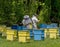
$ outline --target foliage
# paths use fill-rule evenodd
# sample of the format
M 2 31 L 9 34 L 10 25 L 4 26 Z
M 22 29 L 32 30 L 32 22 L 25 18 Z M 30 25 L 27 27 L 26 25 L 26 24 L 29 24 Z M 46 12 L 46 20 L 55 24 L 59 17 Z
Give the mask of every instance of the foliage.
M 52 1 L 51 0 L 0 0 L 0 24 L 5 24 L 10 26 L 17 23 L 18 20 L 19 21 L 19 20 L 22 21 L 24 15 L 28 14 L 31 17 L 34 14 L 36 13 L 37 14 L 40 21 L 40 23 L 46 23 L 46 22 L 51 22 L 52 20 L 51 20 L 51 17 L 53 17 L 52 19 L 56 20 L 57 19 L 58 22 L 60 20 L 60 1 L 59 0 L 52 0 Z M 57 10 L 55 11 L 55 10 Z M 55 17 L 55 18 L 54 18 Z

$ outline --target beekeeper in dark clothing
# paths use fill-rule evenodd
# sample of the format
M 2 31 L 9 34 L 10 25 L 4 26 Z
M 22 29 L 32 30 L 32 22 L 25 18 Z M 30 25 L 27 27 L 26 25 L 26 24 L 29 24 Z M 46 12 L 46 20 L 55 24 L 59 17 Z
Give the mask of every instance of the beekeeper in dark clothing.
M 22 22 L 24 26 L 26 26 L 27 29 L 32 29 L 32 22 L 29 16 L 30 15 L 25 15 L 23 21 Z

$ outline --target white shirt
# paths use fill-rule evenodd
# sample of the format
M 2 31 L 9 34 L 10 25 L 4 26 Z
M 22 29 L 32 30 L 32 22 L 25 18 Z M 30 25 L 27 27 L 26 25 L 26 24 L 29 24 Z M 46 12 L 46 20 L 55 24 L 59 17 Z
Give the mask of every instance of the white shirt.
M 38 21 L 38 20 L 35 15 L 34 17 L 33 15 L 32 19 L 33 23 L 37 23 Z

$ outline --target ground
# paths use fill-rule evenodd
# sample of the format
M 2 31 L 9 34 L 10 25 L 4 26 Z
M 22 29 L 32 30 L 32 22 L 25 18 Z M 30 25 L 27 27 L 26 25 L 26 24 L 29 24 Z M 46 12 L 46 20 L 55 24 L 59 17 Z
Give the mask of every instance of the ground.
M 17 41 L 19 40 L 13 41 L 8 41 L 4 38 L 1 38 L 0 36 L 0 47 L 60 47 L 60 38 L 58 39 L 50 39 L 48 38 L 44 40 L 38 41 L 30 40 L 30 43 L 21 43 Z

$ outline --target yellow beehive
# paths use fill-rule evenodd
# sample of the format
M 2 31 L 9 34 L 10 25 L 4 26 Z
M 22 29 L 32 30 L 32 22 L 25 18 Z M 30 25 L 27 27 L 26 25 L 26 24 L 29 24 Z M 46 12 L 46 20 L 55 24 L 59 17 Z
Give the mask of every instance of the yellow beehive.
M 29 42 L 31 40 L 26 38 L 26 37 L 19 37 L 19 42 Z
M 19 30 L 18 35 L 19 42 L 29 42 L 30 40 L 30 33 L 27 31 L 20 31 Z
M 17 37 L 17 30 L 15 30 L 9 29 L 11 30 L 7 30 L 10 31 L 11 34 L 14 34 L 14 37 Z
M 4 28 L 3 33 L 2 31 L 2 36 L 6 36 L 7 28 Z
M 48 32 L 56 32 L 57 34 L 58 29 L 56 28 L 52 28 L 48 30 L 50 31 Z
M 55 38 L 56 40 L 57 37 L 58 29 L 51 28 L 50 30 L 49 28 L 49 32 L 50 34 L 49 33 L 50 38 Z
M 0 32 L 3 32 L 6 27 L 6 26 L 1 25 L 0 28 Z
M 16 30 L 8 29 L 6 33 L 7 35 L 7 40 L 11 40 L 12 41 L 13 39 L 14 41 L 17 36 L 17 31 Z
M 29 36 L 29 33 L 27 32 L 22 31 L 18 32 L 19 34 L 17 35 L 22 36 Z
M 51 33 L 50 34 L 50 38 L 55 38 L 56 39 L 57 38 L 57 34 L 53 32 Z
M 2 34 L 2 36 L 6 36 L 6 26 L 1 25 L 0 27 L 0 31 Z
M 3 27 L 0 27 L 0 32 L 3 32 L 4 28 L 3 30 Z
M 12 28 L 10 27 L 6 27 L 4 30 L 3 34 L 1 34 L 6 36 L 7 30 L 10 30 Z
M 7 40 L 13 41 L 14 39 L 13 34 L 7 34 Z
M 14 34 L 14 30 L 10 29 L 9 30 L 8 29 L 6 33 L 9 34 Z

